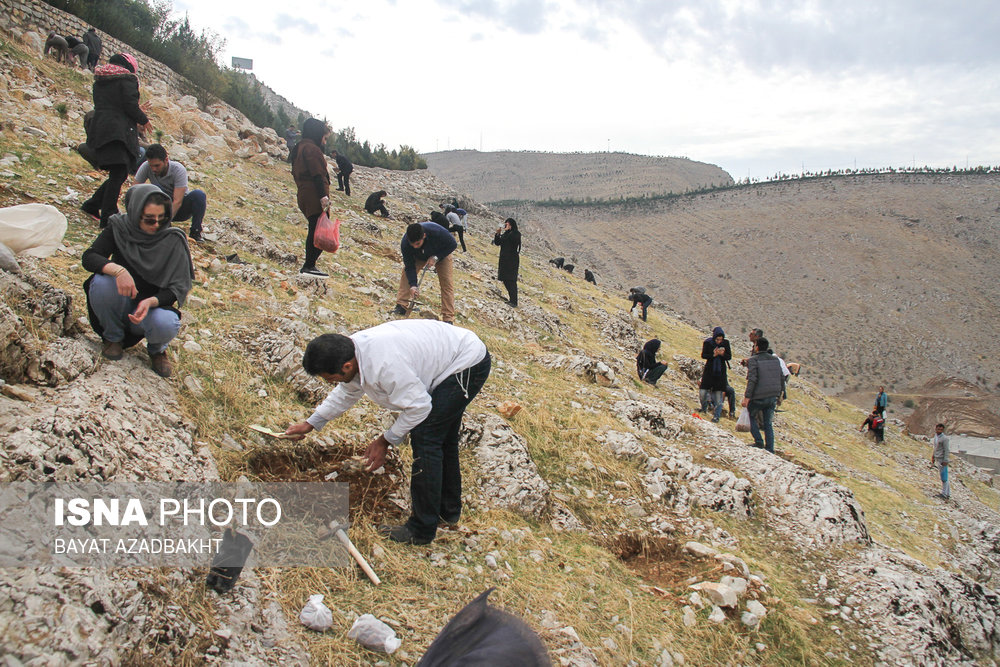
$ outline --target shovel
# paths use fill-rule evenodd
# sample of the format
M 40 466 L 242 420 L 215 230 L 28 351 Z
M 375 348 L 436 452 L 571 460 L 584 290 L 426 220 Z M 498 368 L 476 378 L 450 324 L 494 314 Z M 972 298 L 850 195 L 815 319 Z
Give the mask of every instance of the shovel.
M 430 260 L 425 264 L 418 279 L 417 291 L 419 292 L 421 286 L 424 279 L 425 275 L 430 267 Z M 409 317 L 415 306 L 420 303 L 414 298 L 408 302 L 406 310 L 406 317 Z M 429 259 L 433 259 L 436 266 L 437 256 L 433 256 Z

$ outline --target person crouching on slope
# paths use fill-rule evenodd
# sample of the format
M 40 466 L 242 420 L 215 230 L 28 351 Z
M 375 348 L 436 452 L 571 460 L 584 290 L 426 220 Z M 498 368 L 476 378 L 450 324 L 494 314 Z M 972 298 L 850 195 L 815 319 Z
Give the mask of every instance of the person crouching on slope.
M 372 472 L 384 465 L 389 449 L 409 434 L 413 453 L 411 481 L 411 516 L 402 526 L 383 526 L 379 532 L 398 543 L 427 544 L 434 540 L 439 522 L 458 523 L 461 511 L 461 478 L 458 444 L 464 410 L 480 391 L 491 371 L 491 357 L 485 345 L 472 331 L 431 320 L 410 320 L 389 322 L 351 335 L 323 334 L 308 343 L 302 361 L 304 370 L 331 383 L 339 383 L 306 421 L 288 427 L 284 433 L 298 437 L 321 428 L 347 411 L 365 394 L 378 405 L 400 414 L 391 427 L 368 444 L 364 455 Z

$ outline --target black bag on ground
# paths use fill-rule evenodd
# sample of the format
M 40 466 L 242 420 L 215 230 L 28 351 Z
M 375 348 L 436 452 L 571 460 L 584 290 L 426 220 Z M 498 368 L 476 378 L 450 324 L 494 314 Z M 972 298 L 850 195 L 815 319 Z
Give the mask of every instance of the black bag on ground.
M 551 665 L 546 649 L 537 635 L 524 621 L 504 611 L 488 605 L 488 597 L 495 588 L 490 588 L 481 594 L 460 611 L 442 630 L 417 664 L 417 667 L 449 667 L 495 665 L 515 665 L 519 667 L 543 667 Z
M 220 594 L 226 593 L 232 589 L 240 575 L 250 553 L 253 547 L 252 541 L 244 534 L 235 532 L 231 529 L 225 530 L 219 552 L 214 558 L 205 584 Z

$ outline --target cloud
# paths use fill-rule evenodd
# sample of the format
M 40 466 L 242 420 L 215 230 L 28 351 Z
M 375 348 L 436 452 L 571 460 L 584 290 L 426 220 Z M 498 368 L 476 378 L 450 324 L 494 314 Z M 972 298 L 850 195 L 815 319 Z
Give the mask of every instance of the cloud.
M 319 34 L 319 27 L 314 23 L 304 20 L 300 17 L 291 16 L 287 14 L 282 13 L 275 16 L 275 26 L 278 31 L 285 31 L 291 29 L 296 29 L 306 34 Z
M 841 70 L 846 68 L 905 69 L 929 65 L 964 66 L 991 65 L 1000 62 L 1000 15 L 992 0 L 970 0 L 959 3 L 941 3 L 924 0 L 887 0 L 875 3 L 865 0 L 843 0 L 835 4 L 816 0 L 682 0 L 666 3 L 656 0 L 576 0 L 576 6 L 599 12 L 605 20 L 617 20 L 631 28 L 668 60 L 695 59 L 719 63 L 738 62 L 754 70 L 805 69 L 816 71 Z
M 537 34 L 543 32 L 547 25 L 547 16 L 554 6 L 545 0 L 438 0 L 439 4 L 452 9 L 468 17 L 489 21 L 522 34 Z

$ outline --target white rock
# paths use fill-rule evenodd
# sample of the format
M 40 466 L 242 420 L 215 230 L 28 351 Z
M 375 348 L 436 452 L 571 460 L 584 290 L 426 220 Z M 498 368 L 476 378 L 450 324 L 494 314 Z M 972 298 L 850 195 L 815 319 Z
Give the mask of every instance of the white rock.
M 187 341 L 181 346 L 185 351 L 193 353 L 200 353 L 203 347 L 194 341 Z
M 748 611 L 744 611 L 741 616 L 741 622 L 745 625 L 750 628 L 754 628 L 758 625 L 760 621 L 760 617 Z
M 712 622 L 717 624 L 722 623 L 726 620 L 726 616 L 722 609 L 717 606 L 713 606 L 712 612 L 707 619 Z
M 685 627 L 693 627 L 696 623 L 696 617 L 693 609 L 689 606 L 684 606 L 682 613 L 682 621 Z
M 703 582 L 690 587 L 705 594 L 713 604 L 723 607 L 735 607 L 738 602 L 738 597 L 735 591 L 725 584 L 713 582 Z
M 752 600 L 746 603 L 746 610 L 762 618 L 767 614 L 767 610 L 758 600 Z

